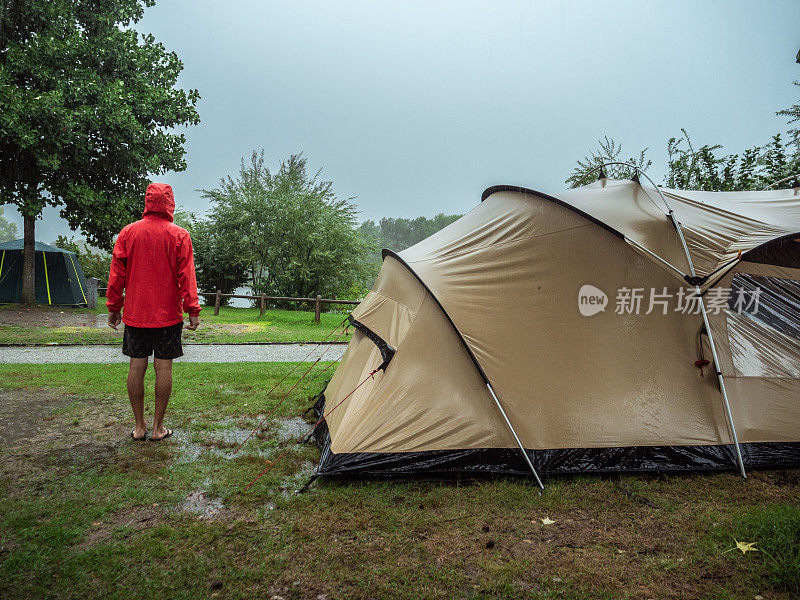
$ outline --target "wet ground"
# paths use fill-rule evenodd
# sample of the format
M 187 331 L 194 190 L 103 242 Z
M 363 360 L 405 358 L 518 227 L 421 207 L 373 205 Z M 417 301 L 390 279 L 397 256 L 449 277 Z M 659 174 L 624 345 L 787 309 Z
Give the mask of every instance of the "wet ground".
M 86 327 L 101 328 L 108 327 L 107 320 L 107 315 L 87 312 L 77 313 L 70 309 L 63 311 L 34 309 L 0 310 L 0 325 L 14 325 L 30 327 Z
M 129 410 L 125 402 L 88 398 L 52 391 L 2 390 L 0 394 L 0 454 L 7 469 L 16 466 L 19 471 L 67 472 L 91 470 L 97 473 L 127 473 L 141 471 L 157 476 L 161 469 L 195 464 L 202 470 L 218 458 L 256 460 L 256 465 L 275 459 L 280 452 L 305 435 L 312 426 L 301 417 L 271 418 L 258 427 L 266 415 L 245 415 L 208 421 L 192 420 L 174 429 L 176 434 L 165 443 L 132 442 L 128 434 Z M 204 520 L 231 518 L 222 499 L 213 495 L 214 479 L 210 474 L 200 486 L 188 492 L 181 501 L 169 507 L 152 506 L 114 517 L 109 527 L 142 527 L 169 512 L 185 513 Z M 302 461 L 289 477 L 282 478 L 275 490 L 275 497 L 287 499 L 311 477 L 316 467 L 311 461 Z M 101 530 L 88 540 L 93 543 L 105 535 Z M 271 510 L 275 503 L 267 503 L 262 509 Z

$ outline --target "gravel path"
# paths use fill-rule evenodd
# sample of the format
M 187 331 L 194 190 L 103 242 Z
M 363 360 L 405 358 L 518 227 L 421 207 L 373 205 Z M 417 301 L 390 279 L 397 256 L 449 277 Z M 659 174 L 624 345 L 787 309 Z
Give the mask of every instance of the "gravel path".
M 285 344 L 275 345 L 256 345 L 250 344 L 238 345 L 195 344 L 184 346 L 184 356 L 176 360 L 184 362 L 221 363 L 246 362 L 296 362 L 303 359 L 313 361 L 324 353 L 323 360 L 340 360 L 346 349 L 346 345 Z M 113 363 L 128 362 L 128 357 L 124 356 L 119 346 L 101 345 L 41 347 L 0 347 L 0 363 L 31 363 L 35 364 L 52 363 Z

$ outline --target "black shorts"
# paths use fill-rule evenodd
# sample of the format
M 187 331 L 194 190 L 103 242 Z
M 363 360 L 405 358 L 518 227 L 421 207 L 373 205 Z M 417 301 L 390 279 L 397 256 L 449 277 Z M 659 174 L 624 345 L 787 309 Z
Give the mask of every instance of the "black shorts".
M 183 326 L 183 321 L 172 326 L 157 328 L 144 328 L 125 325 L 123 340 L 123 354 L 132 358 L 144 358 L 154 355 L 158 359 L 174 359 L 183 356 L 181 340 L 181 334 Z

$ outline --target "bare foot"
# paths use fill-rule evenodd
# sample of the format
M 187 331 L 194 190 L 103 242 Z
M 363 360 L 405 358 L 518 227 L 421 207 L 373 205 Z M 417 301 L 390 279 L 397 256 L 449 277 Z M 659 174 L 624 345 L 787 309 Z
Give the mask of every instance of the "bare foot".
M 134 441 L 143 441 L 146 437 L 146 427 L 135 427 L 131 432 L 131 436 Z
M 162 427 L 154 428 L 153 432 L 150 437 L 151 441 L 159 441 L 165 438 L 169 437 L 173 434 L 173 430 Z

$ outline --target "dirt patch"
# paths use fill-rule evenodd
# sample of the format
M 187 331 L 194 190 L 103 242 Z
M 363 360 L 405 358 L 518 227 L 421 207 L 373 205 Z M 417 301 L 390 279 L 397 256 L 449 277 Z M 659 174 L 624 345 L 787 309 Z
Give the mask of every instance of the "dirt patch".
M 52 428 L 48 423 L 52 418 L 54 411 L 66 405 L 71 400 L 70 396 L 20 390 L 5 390 L 0 392 L 0 444 L 7 446 L 14 446 L 26 441 L 33 440 Z
M 149 507 L 139 507 L 107 515 L 103 519 L 93 523 L 82 541 L 74 546 L 77 551 L 85 550 L 97 545 L 110 542 L 113 538 L 126 539 L 133 535 L 157 524 L 163 517 L 163 512 L 159 512 L 157 508 Z
M 53 310 L 32 308 L 33 309 L 0 310 L 0 325 L 15 325 L 25 327 L 87 327 L 94 328 L 107 327 L 107 315 L 84 312 L 79 313 L 66 308 L 62 310 Z
M 4 451 L 6 460 L 23 469 L 31 467 L 62 472 L 74 470 L 101 472 L 110 469 L 119 471 L 153 469 L 163 466 L 164 457 L 152 451 L 129 456 L 125 449 L 132 443 L 128 435 L 116 425 L 125 420 L 130 421 L 125 405 L 119 402 L 60 393 L 49 390 L 30 391 L 24 390 L 0 390 L 0 449 Z
M 84 312 L 76 312 L 68 308 L 60 309 L 32 308 L 28 309 L 0 310 L 0 325 L 7 325 L 25 327 L 36 327 L 63 328 L 67 333 L 72 327 L 79 331 L 84 328 L 103 329 L 109 329 L 107 315 Z M 204 321 L 201 329 L 194 332 L 184 330 L 184 338 L 189 341 L 212 334 L 242 334 L 263 332 L 270 323 L 212 323 Z M 125 327 L 121 326 L 120 331 Z
M 243 334 L 264 332 L 266 328 L 267 324 L 261 323 L 211 323 L 205 320 L 199 329 L 195 331 L 184 330 L 184 336 L 187 341 L 192 341 L 196 339 L 201 339 L 211 334 Z

